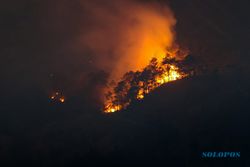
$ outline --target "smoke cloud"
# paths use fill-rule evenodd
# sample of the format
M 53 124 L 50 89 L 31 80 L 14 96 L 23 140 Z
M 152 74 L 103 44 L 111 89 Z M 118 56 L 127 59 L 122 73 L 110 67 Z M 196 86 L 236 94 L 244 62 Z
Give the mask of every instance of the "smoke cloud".
M 176 21 L 171 11 L 167 6 L 163 6 L 157 3 L 147 2 L 148 3 L 130 0 L 124 1 L 124 0 L 100 1 L 87 0 L 81 2 L 81 6 L 88 17 L 87 22 L 87 28 L 85 27 L 80 36 L 78 45 L 84 48 L 88 48 L 95 57 L 95 64 L 99 67 L 109 72 L 110 78 L 115 80 L 122 76 L 126 72 L 130 70 L 139 70 L 146 66 L 153 57 L 162 58 L 165 56 L 166 49 L 172 45 L 174 40 L 174 35 L 173 26 L 175 25 Z
M 17 52 L 25 56 L 20 57 L 21 64 L 27 64 L 24 69 L 30 73 L 25 79 L 22 74 L 22 79 L 16 79 L 22 81 L 27 80 L 24 85 L 29 85 L 30 80 L 35 80 L 33 85 L 41 86 L 49 92 L 59 89 L 65 93 L 66 97 L 73 96 L 78 93 L 82 92 L 88 96 L 93 94 L 94 97 L 99 96 L 106 84 L 113 80 L 117 80 L 121 78 L 123 74 L 131 70 L 139 70 L 146 66 L 153 57 L 161 58 L 165 56 L 166 49 L 172 45 L 175 37 L 174 28 L 176 21 L 171 11 L 165 3 L 161 4 L 155 1 L 129 0 L 112 0 L 108 1 L 98 0 L 77 0 L 73 1 L 67 0 L 57 0 L 53 1 L 47 0 L 37 2 L 29 1 L 32 4 L 29 10 L 31 18 L 27 22 L 19 21 L 23 24 L 23 32 L 17 28 L 16 33 L 22 40 L 22 47 L 17 44 L 16 48 L 23 47 L 23 52 Z M 25 18 L 27 8 L 24 6 L 21 10 Z M 27 61 L 28 57 L 33 57 L 34 61 Z M 31 8 L 35 5 L 36 8 Z

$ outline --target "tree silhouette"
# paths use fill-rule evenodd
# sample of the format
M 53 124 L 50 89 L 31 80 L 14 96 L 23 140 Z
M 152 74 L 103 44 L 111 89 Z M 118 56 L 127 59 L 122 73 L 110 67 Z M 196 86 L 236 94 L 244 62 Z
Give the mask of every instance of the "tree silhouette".
M 188 55 L 182 60 L 178 60 L 172 57 L 167 56 L 159 63 L 157 59 L 153 58 L 145 68 L 141 71 L 135 71 L 137 72 L 130 71 L 124 74 L 121 80 L 114 86 L 113 91 L 106 94 L 108 100 L 114 105 L 120 105 L 124 108 L 132 101 L 136 100 L 139 93 L 143 95 L 143 96 L 158 86 L 170 80 L 170 72 L 174 70 L 181 75 L 194 75 L 197 70 L 197 63 L 192 55 Z M 161 83 L 156 82 L 157 77 L 161 78 L 167 74 L 168 76 L 168 80 Z

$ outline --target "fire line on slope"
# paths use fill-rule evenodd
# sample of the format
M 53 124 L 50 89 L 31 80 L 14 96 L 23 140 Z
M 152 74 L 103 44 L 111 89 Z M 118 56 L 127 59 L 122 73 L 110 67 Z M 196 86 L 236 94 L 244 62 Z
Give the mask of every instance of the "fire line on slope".
M 153 58 L 147 66 L 141 71 L 135 71 L 137 72 L 131 71 L 126 73 L 118 83 L 114 86 L 112 88 L 106 95 L 106 100 L 104 104 L 104 113 L 112 113 L 124 109 L 134 100 L 142 100 L 145 96 L 158 87 L 166 83 L 184 78 L 185 77 L 189 76 L 190 72 L 185 69 L 184 60 L 177 60 L 175 55 L 167 53 L 164 59 L 160 61 L 155 58 Z

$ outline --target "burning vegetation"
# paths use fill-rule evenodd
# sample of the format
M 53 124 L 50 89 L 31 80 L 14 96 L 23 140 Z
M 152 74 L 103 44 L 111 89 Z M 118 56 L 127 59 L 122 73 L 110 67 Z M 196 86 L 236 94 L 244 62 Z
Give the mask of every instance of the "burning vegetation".
M 194 74 L 195 71 L 192 64 L 193 60 L 192 56 L 188 55 L 187 57 L 182 55 L 183 59 L 177 59 L 177 54 L 180 54 L 179 51 L 174 53 L 168 52 L 163 60 L 158 60 L 157 58 L 153 58 L 147 66 L 143 70 L 139 71 L 132 71 L 125 73 L 120 81 L 116 83 L 111 84 L 111 88 L 106 95 L 106 100 L 104 106 L 104 112 L 108 113 L 112 113 L 126 108 L 131 102 L 135 100 L 139 100 L 144 99 L 145 95 L 149 93 L 158 87 L 166 83 L 180 79 Z
M 57 91 L 53 93 L 52 93 L 50 97 L 51 100 L 54 101 L 62 103 L 66 102 L 65 101 L 65 96 L 61 93 Z
M 152 91 L 163 84 L 190 76 L 192 72 L 189 65 L 185 65 L 189 59 L 186 52 L 174 46 L 176 41 L 174 28 L 176 23 L 176 20 L 173 13 L 168 6 L 155 2 L 148 2 L 143 3 L 139 1 L 131 0 L 113 0 L 103 3 L 97 3 L 93 1 L 82 1 L 81 6 L 86 13 L 88 17 L 84 18 L 83 25 L 88 25 L 83 28 L 82 34 L 76 39 L 76 48 L 85 55 L 91 57 L 91 63 L 86 63 L 85 70 L 94 70 L 98 69 L 105 71 L 109 76 L 99 75 L 103 78 L 97 77 L 98 82 L 100 81 L 102 85 L 95 85 L 96 82 L 89 78 L 89 82 L 95 86 L 95 90 L 103 89 L 99 91 L 101 97 L 105 95 L 103 108 L 104 112 L 109 113 L 115 112 L 126 108 L 133 100 L 141 100 Z M 57 92 L 51 96 L 51 100 L 64 103 L 65 97 Z M 106 82 L 109 83 L 107 87 L 103 88 Z

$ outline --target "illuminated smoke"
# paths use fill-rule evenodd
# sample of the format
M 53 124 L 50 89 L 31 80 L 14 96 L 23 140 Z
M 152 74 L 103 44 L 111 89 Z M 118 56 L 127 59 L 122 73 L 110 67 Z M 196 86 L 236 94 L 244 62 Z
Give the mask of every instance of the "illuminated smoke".
M 126 72 L 131 71 L 143 70 L 153 58 L 157 58 L 160 62 L 173 47 L 175 37 L 174 28 L 176 21 L 171 10 L 165 5 L 157 3 L 153 1 L 144 2 L 135 0 L 111 0 L 107 1 L 99 0 L 83 0 L 72 3 L 76 3 L 78 12 L 72 11 L 69 1 L 60 1 L 59 6 L 55 9 L 60 12 L 55 17 L 61 21 L 54 20 L 60 23 L 56 27 L 60 25 L 59 30 L 67 32 L 69 30 L 75 30 L 74 37 L 71 37 L 72 41 L 68 47 L 76 52 L 82 53 L 82 57 L 91 57 L 90 64 L 86 65 L 84 70 L 92 72 L 95 70 L 102 70 L 108 73 L 108 84 L 113 80 L 117 82 Z M 98 85 L 93 90 L 98 90 L 99 95 L 94 95 L 102 97 L 106 90 L 96 88 Z M 86 77 L 85 82 L 89 82 L 92 80 Z M 74 59 L 74 56 L 70 56 L 70 60 Z M 93 82 L 86 85 L 95 85 Z M 61 18 L 57 16 L 69 16 Z M 80 22 L 79 24 L 75 24 L 75 22 Z M 70 24 L 72 21 L 73 25 Z
M 90 28 L 80 37 L 82 46 L 89 48 L 96 57 L 96 65 L 110 72 L 110 80 L 118 79 L 126 72 L 130 70 L 140 70 L 146 66 L 154 56 L 155 57 L 160 60 L 165 56 L 166 49 L 172 46 L 174 38 L 173 26 L 174 26 L 176 22 L 170 9 L 166 6 L 162 6 L 156 3 L 145 3 L 128 0 L 115 0 L 111 1 L 83 1 L 82 5 L 86 13 L 88 13 L 90 19 L 89 26 Z

